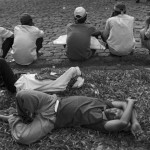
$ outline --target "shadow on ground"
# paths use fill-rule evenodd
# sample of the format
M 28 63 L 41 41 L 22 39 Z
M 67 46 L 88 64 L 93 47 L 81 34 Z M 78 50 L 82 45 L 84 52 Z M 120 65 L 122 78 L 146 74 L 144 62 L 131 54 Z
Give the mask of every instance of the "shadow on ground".
M 56 67 L 60 68 L 63 67 L 67 67 L 79 66 L 80 68 L 96 66 L 96 67 L 99 66 L 100 68 L 111 69 L 133 69 L 139 66 L 143 67 L 147 67 L 150 66 L 150 56 L 148 55 L 131 55 L 122 57 L 112 56 L 104 57 L 96 56 L 94 57 L 89 60 L 82 62 L 71 62 L 68 60 L 66 60 L 56 64 L 49 61 L 45 61 L 42 59 L 37 60 L 37 61 L 32 64 L 28 66 L 24 66 L 18 65 L 14 62 L 10 62 L 10 66 L 14 69 L 24 70 L 29 69 L 34 70 L 41 68 L 50 67 L 50 68 L 55 66 Z

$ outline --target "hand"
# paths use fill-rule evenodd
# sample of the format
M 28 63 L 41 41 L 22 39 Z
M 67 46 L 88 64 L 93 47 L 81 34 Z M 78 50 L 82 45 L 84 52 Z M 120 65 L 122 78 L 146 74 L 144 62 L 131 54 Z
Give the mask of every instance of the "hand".
M 135 99 L 133 99 L 129 97 L 125 100 L 128 102 L 131 102 L 136 103 L 138 101 Z

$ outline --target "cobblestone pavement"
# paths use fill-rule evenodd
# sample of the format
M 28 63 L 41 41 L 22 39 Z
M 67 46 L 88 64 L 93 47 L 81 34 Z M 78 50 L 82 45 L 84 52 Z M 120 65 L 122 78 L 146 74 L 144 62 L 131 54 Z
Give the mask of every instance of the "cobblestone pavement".
M 61 46 L 50 46 L 49 43 L 61 35 L 65 33 L 65 28 L 68 23 L 73 21 L 73 13 L 74 9 L 78 6 L 83 6 L 88 12 L 88 21 L 97 27 L 99 29 L 103 31 L 106 19 L 110 16 L 115 0 L 0 0 L 0 10 L 1 26 L 8 28 L 12 30 L 18 24 L 20 24 L 19 19 L 20 14 L 26 12 L 30 13 L 33 17 L 36 26 L 44 30 L 45 34 L 44 38 L 43 49 L 41 50 L 45 53 L 38 59 L 44 59 L 48 61 L 57 63 L 66 60 L 67 58 L 65 55 L 65 49 Z M 137 43 L 135 52 L 140 53 L 138 54 L 144 53 L 148 53 L 148 51 L 140 47 L 139 30 L 143 27 L 143 23 L 146 13 L 149 9 L 150 3 L 143 2 L 136 5 L 135 0 L 124 0 L 127 6 L 127 13 L 135 17 L 135 35 Z M 108 50 L 103 52 L 98 52 L 98 56 L 106 56 L 110 55 Z M 10 60 L 12 59 L 10 53 L 7 59 Z

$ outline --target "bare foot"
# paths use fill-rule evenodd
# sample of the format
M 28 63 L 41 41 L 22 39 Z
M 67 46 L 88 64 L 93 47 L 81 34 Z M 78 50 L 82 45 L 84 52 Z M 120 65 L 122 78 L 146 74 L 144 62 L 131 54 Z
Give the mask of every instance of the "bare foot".
M 137 122 L 135 123 L 133 123 L 131 127 L 131 131 L 137 141 L 142 141 L 146 140 L 146 134 L 145 136 L 144 132 L 141 127 L 139 123 Z

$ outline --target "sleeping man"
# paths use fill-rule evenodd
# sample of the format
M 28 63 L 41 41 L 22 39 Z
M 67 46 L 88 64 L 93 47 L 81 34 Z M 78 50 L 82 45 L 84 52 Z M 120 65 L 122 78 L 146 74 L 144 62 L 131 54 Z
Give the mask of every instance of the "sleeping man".
M 16 109 L 10 112 L 6 110 L 1 112 L 0 119 L 9 122 L 10 127 L 12 136 L 15 141 L 19 143 L 26 144 L 30 144 L 39 140 L 43 137 L 50 133 L 53 129 L 57 129 L 67 127 L 72 127 L 81 126 L 81 127 L 95 130 L 103 132 L 116 132 L 125 130 L 126 131 L 131 130 L 134 136 L 139 140 L 143 139 L 144 135 L 140 125 L 136 117 L 136 113 L 134 108 L 135 100 L 128 98 L 126 102 L 120 101 L 112 101 L 114 102 L 106 101 L 104 102 L 99 99 L 90 97 L 82 96 L 69 96 L 71 97 L 61 99 L 55 95 L 50 95 L 37 91 L 27 90 L 23 90 L 18 92 L 16 96 Z

